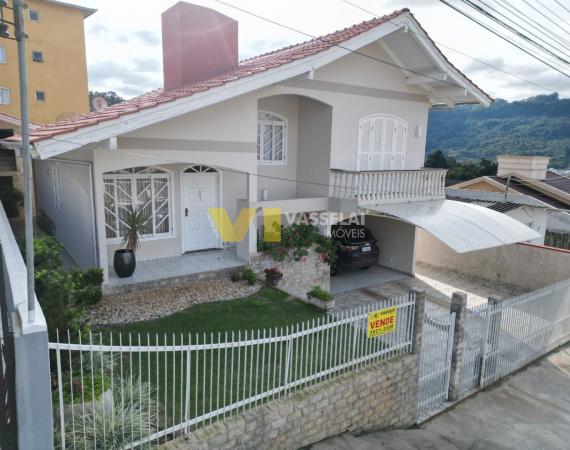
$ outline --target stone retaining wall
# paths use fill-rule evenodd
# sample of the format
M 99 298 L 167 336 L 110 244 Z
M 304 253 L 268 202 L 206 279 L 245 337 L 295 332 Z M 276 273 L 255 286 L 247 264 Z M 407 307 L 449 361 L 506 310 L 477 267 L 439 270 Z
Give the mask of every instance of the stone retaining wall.
M 287 398 L 271 402 L 222 421 L 207 426 L 166 444 L 163 449 L 272 449 L 297 449 L 347 431 L 366 431 L 405 428 L 412 426 L 416 420 L 416 404 L 419 354 L 406 354 L 387 361 L 383 361 L 306 388 Z
M 278 286 L 278 288 L 296 297 L 306 300 L 308 291 L 315 286 L 319 286 L 326 291 L 330 291 L 330 266 L 322 260 L 322 256 L 313 249 L 310 249 L 308 256 L 302 258 L 298 261 L 295 261 L 292 256 L 286 257 L 284 261 L 275 261 L 271 256 L 260 253 L 252 258 L 251 265 L 255 272 L 262 273 L 264 269 L 272 267 L 278 267 L 282 271 L 284 275 Z

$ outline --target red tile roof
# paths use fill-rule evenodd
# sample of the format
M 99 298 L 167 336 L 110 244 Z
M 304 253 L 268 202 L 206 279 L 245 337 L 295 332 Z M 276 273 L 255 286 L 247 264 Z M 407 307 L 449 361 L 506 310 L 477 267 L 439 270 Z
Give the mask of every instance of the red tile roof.
M 19 126 L 20 124 L 20 118 L 15 116 L 4 113 L 0 113 L 0 121 L 2 121 L 15 125 Z M 39 128 L 41 125 L 37 123 L 34 122 L 30 122 L 29 125 L 31 129 Z
M 275 68 L 294 61 L 320 53 L 372 29 L 405 13 L 409 13 L 409 9 L 405 8 L 385 16 L 360 23 L 344 29 L 320 37 L 241 61 L 235 69 L 203 81 L 197 82 L 173 89 L 167 90 L 160 88 L 129 100 L 111 106 L 99 111 L 77 115 L 55 123 L 46 125 L 30 133 L 30 142 L 36 142 L 72 132 L 78 129 L 95 125 L 101 122 L 112 120 L 123 116 L 211 89 L 239 79 Z

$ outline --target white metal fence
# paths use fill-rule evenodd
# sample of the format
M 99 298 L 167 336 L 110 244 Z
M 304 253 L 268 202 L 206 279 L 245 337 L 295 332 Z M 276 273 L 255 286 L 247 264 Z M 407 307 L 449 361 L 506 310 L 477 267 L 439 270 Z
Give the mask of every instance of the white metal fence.
M 547 353 L 570 338 L 570 279 L 519 296 L 503 300 L 499 300 L 467 309 L 465 315 L 465 348 L 462 355 L 460 379 L 460 398 L 482 386 L 489 385 Z
M 462 357 L 460 377 L 460 397 L 479 387 L 481 362 L 481 353 L 485 338 L 484 333 L 485 329 L 484 324 L 486 319 L 487 309 L 487 305 L 483 304 L 467 309 L 465 313 L 465 345 Z
M 269 400 L 282 397 L 303 387 L 329 378 L 346 371 L 411 350 L 414 328 L 415 293 L 405 296 L 289 327 L 229 333 L 154 336 L 110 334 L 89 335 L 88 342 L 73 342 L 69 335 L 49 345 L 55 375 L 52 384 L 53 408 L 56 421 L 56 446 L 60 448 L 132 448 L 140 446 L 160 445 L 165 439 L 179 436 L 198 427 Z M 367 339 L 367 318 L 370 311 L 391 306 L 397 307 L 397 324 L 394 333 L 372 339 Z
M 458 398 L 463 398 L 482 387 L 493 383 L 549 352 L 570 339 L 570 279 L 505 300 L 490 298 L 488 303 L 465 309 L 464 316 L 461 351 L 457 354 L 459 358 Z M 450 390 L 451 361 L 455 351 L 453 338 L 456 313 L 438 312 L 434 310 L 425 313 L 420 360 L 420 373 L 418 389 L 418 424 L 449 406 L 447 401 Z
M 562 282 L 494 304 L 489 304 L 485 318 L 485 334 L 487 338 L 483 341 L 480 385 L 485 386 L 492 383 L 547 353 L 559 345 L 567 341 L 570 336 L 570 279 Z
M 420 357 L 418 394 L 418 423 L 442 408 L 448 398 L 455 317 L 455 313 L 432 311 L 426 311 L 424 318 L 422 337 L 422 345 Z

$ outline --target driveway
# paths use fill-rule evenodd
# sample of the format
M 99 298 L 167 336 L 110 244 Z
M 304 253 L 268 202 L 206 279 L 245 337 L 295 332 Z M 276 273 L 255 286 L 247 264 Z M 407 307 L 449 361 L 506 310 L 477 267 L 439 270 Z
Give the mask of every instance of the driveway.
M 506 298 L 522 294 L 524 290 L 500 283 L 487 281 L 450 271 L 435 268 L 418 262 L 415 277 L 380 266 L 376 266 L 366 270 L 359 270 L 343 273 L 331 278 L 331 291 L 335 296 L 336 310 L 349 309 L 364 304 L 375 303 L 383 299 L 406 295 L 411 288 L 425 291 L 430 307 L 438 307 L 449 311 L 452 292 L 461 291 L 467 293 L 468 306 L 474 306 L 486 302 L 489 296 L 496 296 Z
M 426 449 L 456 450 L 461 449 L 481 450 L 492 449 L 543 450 L 569 448 L 570 436 L 570 343 L 534 364 L 507 378 L 502 382 L 465 400 L 449 410 L 424 423 L 419 429 L 401 430 L 372 433 L 357 437 L 346 433 L 311 446 L 315 450 L 393 450 Z

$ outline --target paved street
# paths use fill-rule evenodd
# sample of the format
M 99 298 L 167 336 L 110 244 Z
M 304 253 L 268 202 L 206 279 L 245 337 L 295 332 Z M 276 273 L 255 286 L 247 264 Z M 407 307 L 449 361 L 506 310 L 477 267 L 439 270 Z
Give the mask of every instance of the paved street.
M 371 433 L 357 438 L 347 433 L 324 441 L 313 446 L 313 450 L 388 450 L 433 449 L 450 450 L 465 449 L 476 450 L 490 449 L 543 450 L 569 448 L 570 434 L 570 343 L 527 368 L 506 379 L 501 383 L 460 403 L 452 409 L 423 424 L 420 429 Z

